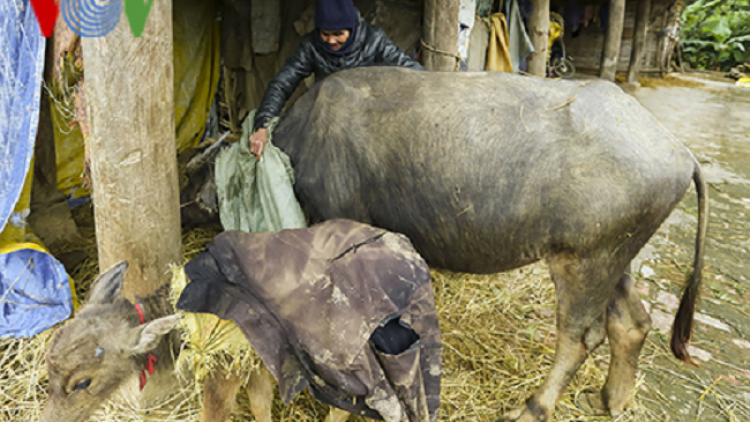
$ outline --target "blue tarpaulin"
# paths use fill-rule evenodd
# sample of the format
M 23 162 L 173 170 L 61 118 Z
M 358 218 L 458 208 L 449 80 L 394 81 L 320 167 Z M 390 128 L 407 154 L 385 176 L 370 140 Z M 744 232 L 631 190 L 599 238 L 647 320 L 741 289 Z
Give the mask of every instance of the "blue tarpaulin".
M 74 308 L 70 282 L 63 266 L 47 252 L 29 229 L 25 221 L 29 212 L 32 159 L 37 132 L 45 54 L 45 42 L 29 0 L 0 0 L 0 338 L 31 336 L 52 327 L 69 316 Z
M 41 83 L 44 65 L 45 39 L 42 35 L 29 0 L 0 0 L 0 232 L 2 232 L 20 196 L 31 161 L 38 123 Z
M 26 337 L 35 335 L 50 328 L 69 317 L 73 308 L 68 277 L 63 266 L 47 253 L 31 249 L 23 249 L 7 254 L 0 254 L 0 266 L 3 270 L 0 275 L 0 337 Z

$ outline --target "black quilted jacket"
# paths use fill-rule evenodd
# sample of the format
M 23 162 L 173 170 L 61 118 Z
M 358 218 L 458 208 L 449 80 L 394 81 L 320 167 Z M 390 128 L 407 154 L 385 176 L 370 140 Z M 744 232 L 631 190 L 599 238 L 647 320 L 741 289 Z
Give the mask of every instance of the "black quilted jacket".
M 302 80 L 314 73 L 317 82 L 331 74 L 345 69 L 363 66 L 387 65 L 408 67 L 422 69 L 420 65 L 401 51 L 388 38 L 381 28 L 369 24 L 358 15 L 359 21 L 351 51 L 345 55 L 339 56 L 328 53 L 317 43 L 314 37 L 318 37 L 317 31 L 313 31 L 304 36 L 296 50 L 269 84 L 255 118 L 254 126 L 256 130 L 264 125 L 271 118 L 279 116 L 286 102 Z

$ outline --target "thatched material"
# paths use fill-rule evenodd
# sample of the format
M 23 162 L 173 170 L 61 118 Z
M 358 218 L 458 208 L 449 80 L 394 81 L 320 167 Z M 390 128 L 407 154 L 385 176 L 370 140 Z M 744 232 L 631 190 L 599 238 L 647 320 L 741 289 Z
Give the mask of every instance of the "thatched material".
M 181 332 L 183 347 L 175 364 L 176 373 L 183 378 L 192 377 L 198 387 L 208 374 L 220 367 L 227 373 L 231 372 L 244 377 L 246 382 L 250 373 L 258 369 L 261 363 L 260 359 L 240 329 L 231 321 L 221 319 L 211 314 L 185 312 L 178 328 Z M 170 269 L 173 273 L 170 300 L 174 308 L 188 281 L 183 267 L 174 267 Z

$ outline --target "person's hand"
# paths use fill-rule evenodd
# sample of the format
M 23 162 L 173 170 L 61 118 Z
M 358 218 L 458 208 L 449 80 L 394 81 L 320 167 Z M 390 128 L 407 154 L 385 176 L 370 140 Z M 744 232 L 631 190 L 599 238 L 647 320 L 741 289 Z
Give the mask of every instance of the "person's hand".
M 259 160 L 263 152 L 265 144 L 267 143 L 268 137 L 268 130 L 265 128 L 261 128 L 256 131 L 256 133 L 249 137 L 250 152 L 256 155 L 257 160 Z

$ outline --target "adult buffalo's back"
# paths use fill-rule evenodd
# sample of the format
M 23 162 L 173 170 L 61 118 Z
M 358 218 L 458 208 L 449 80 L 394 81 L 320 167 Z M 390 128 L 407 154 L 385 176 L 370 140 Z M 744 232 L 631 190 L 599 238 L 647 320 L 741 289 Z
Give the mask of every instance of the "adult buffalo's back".
M 434 73 L 370 68 L 343 72 L 327 79 L 298 101 L 277 127 L 274 142 L 292 158 L 301 202 L 313 220 L 347 217 L 406 233 L 430 264 L 454 270 L 482 273 L 506 270 L 539 259 L 560 250 L 576 251 L 621 242 L 624 231 L 663 221 L 686 191 L 696 164 L 689 151 L 632 98 L 610 83 L 545 82 L 541 80 L 497 73 Z
M 633 258 L 673 210 L 694 178 L 701 202 L 695 270 L 676 318 L 673 349 L 678 358 L 690 360 L 684 348 L 690 336 L 694 304 L 699 288 L 707 214 L 705 185 L 693 155 L 644 108 L 614 85 L 604 82 L 547 81 L 499 73 L 434 73 L 392 68 L 362 68 L 336 73 L 316 85 L 285 114 L 275 132 L 273 141 L 293 159 L 298 198 L 313 221 L 345 217 L 406 234 L 430 265 L 460 271 L 487 273 L 511 269 L 545 258 L 557 288 L 559 337 L 555 363 L 546 381 L 524 407 L 506 415 L 508 419 L 523 421 L 549 420 L 558 397 L 585 356 L 609 336 L 612 348 L 609 378 L 601 393 L 590 396 L 588 403 L 617 415 L 624 409 L 633 386 L 638 355 L 651 323 L 626 272 Z

